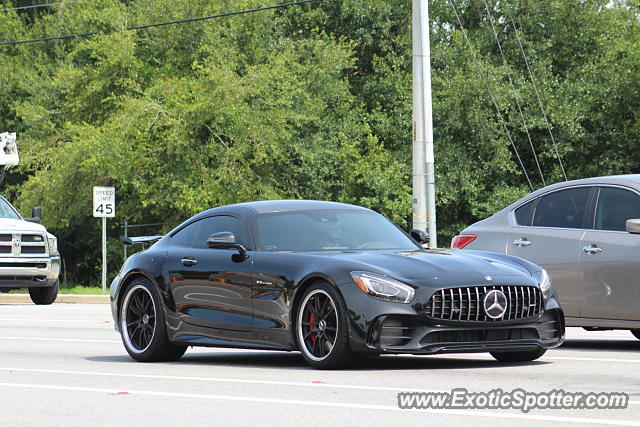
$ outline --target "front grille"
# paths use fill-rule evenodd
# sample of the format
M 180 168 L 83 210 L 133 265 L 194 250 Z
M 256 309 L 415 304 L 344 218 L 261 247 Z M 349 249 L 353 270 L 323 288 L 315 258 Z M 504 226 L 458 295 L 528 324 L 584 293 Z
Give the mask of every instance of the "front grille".
M 442 343 L 462 343 L 485 342 L 506 341 L 530 339 L 539 339 L 538 331 L 534 328 L 520 328 L 510 329 L 485 329 L 463 330 L 435 331 L 428 334 L 421 339 L 421 344 L 424 345 Z
M 439 290 L 434 293 L 424 308 L 423 312 L 426 316 L 437 319 L 456 321 L 491 322 L 532 318 L 540 315 L 543 310 L 543 298 L 539 289 L 532 286 L 508 285 L 500 285 L 496 286 L 473 286 L 444 289 Z M 486 314 L 483 305 L 485 294 L 494 289 L 502 291 L 507 298 L 507 306 L 505 314 L 501 318 L 493 319 Z
M 18 232 L 11 234 L 0 234 L 0 255 L 5 256 L 9 255 L 14 257 L 46 256 L 47 252 L 47 242 L 45 234 L 27 233 L 23 234 Z
M 0 267 L 9 268 L 34 268 L 43 269 L 47 268 L 47 264 L 45 263 L 38 263 L 18 262 L 20 263 L 12 262 L 0 262 Z
M 4 276 L 0 276 L 0 283 L 4 283 L 11 282 L 9 283 L 22 282 L 34 282 L 43 283 L 47 280 L 46 276 L 8 276 L 2 275 Z
M 44 254 L 46 251 L 44 246 L 24 246 L 22 247 L 21 248 L 21 253 L 24 254 Z
M 22 234 L 21 237 L 21 241 L 24 243 L 44 243 L 44 238 L 42 235 L 36 234 Z

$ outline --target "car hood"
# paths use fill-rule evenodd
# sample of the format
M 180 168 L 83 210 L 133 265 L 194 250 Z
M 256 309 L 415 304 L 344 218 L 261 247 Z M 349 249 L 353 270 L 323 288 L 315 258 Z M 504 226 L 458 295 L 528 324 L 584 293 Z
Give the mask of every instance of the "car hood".
M 47 232 L 44 226 L 40 224 L 16 219 L 0 218 L 0 230 L 10 232 L 17 231 L 40 232 Z
M 464 285 L 493 283 L 498 284 L 511 284 L 531 282 L 534 265 L 526 262 L 522 262 L 517 258 L 494 253 L 475 251 L 443 250 L 430 250 L 428 251 L 407 251 L 391 252 L 383 251 L 345 252 L 328 255 L 349 262 L 350 267 L 365 271 L 381 273 L 405 282 L 419 285 L 442 286 L 445 282 L 448 286 L 456 284 Z

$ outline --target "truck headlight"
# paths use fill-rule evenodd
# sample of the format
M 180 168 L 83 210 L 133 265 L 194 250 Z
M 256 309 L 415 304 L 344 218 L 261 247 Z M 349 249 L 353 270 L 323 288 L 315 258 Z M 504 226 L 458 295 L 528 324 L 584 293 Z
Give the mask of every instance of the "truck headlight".
M 360 290 L 372 297 L 386 301 L 402 303 L 410 303 L 414 297 L 415 291 L 411 286 L 385 276 L 361 271 L 351 272 L 352 278 Z
M 554 293 L 550 278 L 548 274 L 545 269 L 542 269 L 540 280 L 540 284 L 539 285 L 545 299 L 549 299 L 553 294 Z
M 57 239 L 54 235 L 50 234 L 47 234 L 48 250 L 50 255 L 59 255 L 57 244 Z

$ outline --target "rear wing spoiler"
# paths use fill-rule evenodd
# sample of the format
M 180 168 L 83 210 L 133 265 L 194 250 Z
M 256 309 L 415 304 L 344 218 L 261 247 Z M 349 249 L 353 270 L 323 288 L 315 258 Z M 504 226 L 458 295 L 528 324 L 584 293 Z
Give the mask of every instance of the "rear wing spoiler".
M 164 236 L 161 235 L 154 236 L 138 236 L 134 237 L 126 236 L 121 236 L 120 239 L 124 245 L 129 246 L 136 244 L 142 244 L 143 248 L 146 249 L 153 244 L 158 241 Z

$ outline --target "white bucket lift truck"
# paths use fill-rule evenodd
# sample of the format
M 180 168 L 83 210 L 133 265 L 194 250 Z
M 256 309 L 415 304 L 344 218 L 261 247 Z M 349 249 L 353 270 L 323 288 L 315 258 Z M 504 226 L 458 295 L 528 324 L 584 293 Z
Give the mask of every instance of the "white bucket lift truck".
M 36 304 L 51 304 L 56 298 L 59 286 L 60 256 L 57 247 L 57 239 L 40 224 L 41 214 L 40 208 L 33 208 L 32 218 L 23 218 L 18 212 L 4 197 L 0 196 L 0 292 L 7 292 L 13 289 L 28 288 L 32 301 Z M 19 163 L 19 159 L 15 133 L 0 133 L 0 185 L 4 180 L 6 169 Z

